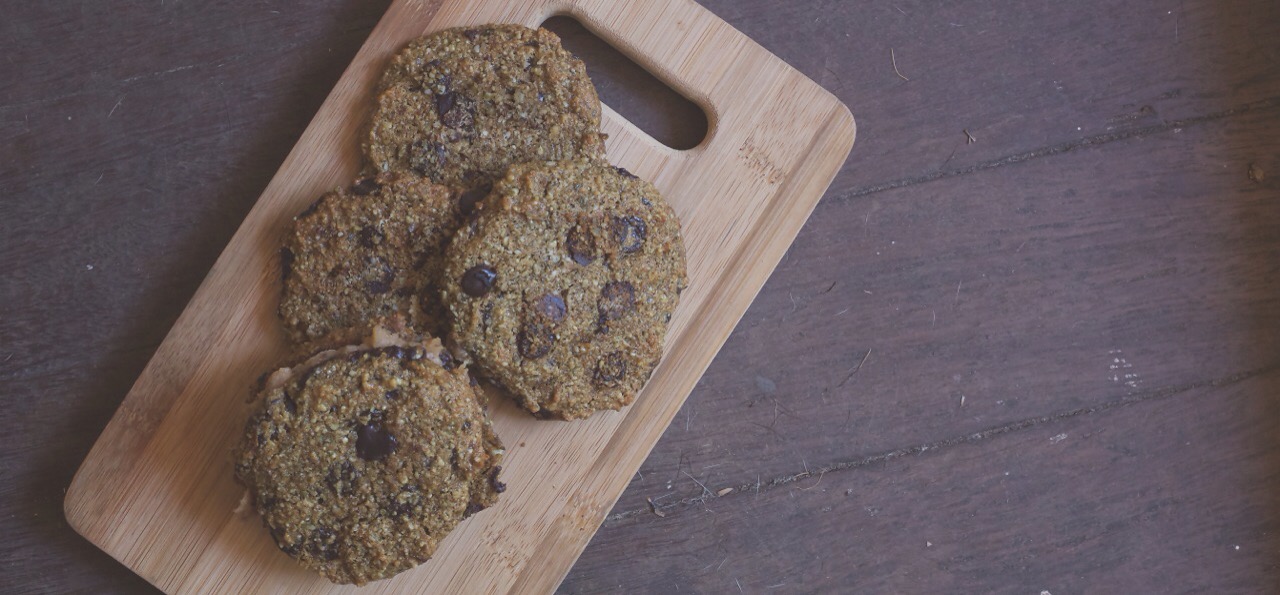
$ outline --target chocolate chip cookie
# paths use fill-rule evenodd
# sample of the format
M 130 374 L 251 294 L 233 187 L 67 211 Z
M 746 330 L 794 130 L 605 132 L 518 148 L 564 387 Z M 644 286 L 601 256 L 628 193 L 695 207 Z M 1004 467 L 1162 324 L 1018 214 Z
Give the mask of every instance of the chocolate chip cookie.
M 410 172 L 390 172 L 359 180 L 350 187 L 327 193 L 297 217 L 280 253 L 284 289 L 278 312 L 295 343 L 343 344 L 358 341 L 370 331 L 370 320 L 395 314 L 403 314 L 410 326 L 428 332 L 438 332 L 444 315 L 433 280 L 438 277 L 442 263 L 442 249 L 469 205 L 465 198 Z
M 444 302 L 449 308 L 454 341 L 471 354 L 484 375 L 510 392 L 526 409 L 540 416 L 567 419 L 587 418 L 596 410 L 617 409 L 631 403 L 660 359 L 668 321 L 687 282 L 679 218 L 652 185 L 620 169 L 592 160 L 515 164 L 484 201 L 478 217 L 458 232 L 448 249 L 442 280 Z
M 451 187 L 462 189 L 486 189 L 511 163 L 603 156 L 605 138 L 599 131 L 601 109 L 599 99 L 582 62 L 563 49 L 557 36 L 544 29 L 531 29 L 516 25 L 490 25 L 478 27 L 448 29 L 414 41 L 393 58 L 379 85 L 371 125 L 364 146 L 368 160 L 376 170 L 409 169 Z
M 504 486 L 498 479 L 503 448 L 487 421 L 478 389 L 472 386 L 465 368 L 457 366 L 437 341 L 408 340 L 378 330 L 369 343 L 319 353 L 299 366 L 281 369 L 263 379 L 257 412 L 250 418 L 236 456 L 236 474 L 280 549 L 333 582 L 361 584 L 396 574 L 430 558 L 441 540 L 463 519 L 495 503 Z

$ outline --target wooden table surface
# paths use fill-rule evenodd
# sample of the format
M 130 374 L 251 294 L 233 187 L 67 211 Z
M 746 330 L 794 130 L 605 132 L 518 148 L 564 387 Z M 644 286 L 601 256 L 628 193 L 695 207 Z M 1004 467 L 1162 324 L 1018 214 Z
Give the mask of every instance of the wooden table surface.
M 1261 0 L 890 2 L 707 0 L 702 4 L 838 95 L 859 119 L 854 151 L 804 230 L 562 586 L 563 592 L 1010 592 L 1270 592 L 1280 587 L 1280 64 L 1280 3 Z M 0 418 L 0 591 L 137 593 L 150 587 L 66 527 L 61 493 L 104 425 L 382 12 L 387 1 L 18 2 L 5 0 L 0 12 L 0 370 L 6 414 Z M 566 26 L 571 47 L 584 48 L 605 102 L 673 145 L 696 143 L 700 115 L 680 108 L 648 79 Z

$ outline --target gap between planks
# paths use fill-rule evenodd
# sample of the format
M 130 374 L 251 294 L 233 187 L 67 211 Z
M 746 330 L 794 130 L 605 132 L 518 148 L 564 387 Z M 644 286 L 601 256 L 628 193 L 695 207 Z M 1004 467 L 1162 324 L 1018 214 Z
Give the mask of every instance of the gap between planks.
M 1280 361 L 1266 366 L 1208 380 L 1188 383 L 1132 393 L 1121 398 L 1097 405 L 1019 420 L 976 432 L 919 445 L 891 450 L 868 456 L 834 463 L 815 469 L 806 469 L 797 473 L 776 477 L 766 482 L 759 480 L 735 486 L 729 486 L 713 491 L 694 478 L 703 491 L 698 496 L 684 498 L 666 505 L 659 505 L 650 500 L 647 506 L 611 514 L 604 521 L 605 526 L 648 514 L 665 518 L 676 512 L 722 498 L 751 493 L 755 494 L 795 483 L 805 479 L 817 477 L 819 482 L 825 474 L 861 468 L 878 463 L 886 463 L 892 460 L 950 448 L 961 445 L 983 442 L 1004 435 L 1069 419 L 1177 396 L 1200 389 L 1222 388 L 1280 370 Z M 806 490 L 816 488 L 816 484 L 802 489 Z M 692 479 L 691 475 L 680 470 Z

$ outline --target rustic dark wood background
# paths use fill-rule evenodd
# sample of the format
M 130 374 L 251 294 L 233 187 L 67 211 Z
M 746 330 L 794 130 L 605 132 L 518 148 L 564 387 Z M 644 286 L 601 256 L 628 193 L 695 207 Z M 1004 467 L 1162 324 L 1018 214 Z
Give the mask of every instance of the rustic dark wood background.
M 837 94 L 859 118 L 859 141 L 827 196 L 562 587 L 563 592 L 998 592 L 1060 595 L 1087 592 L 1270 592 L 1280 586 L 1280 91 L 1280 3 L 1263 0 L 892 2 L 706 0 L 707 7 Z M 0 418 L 0 590 L 11 592 L 139 592 L 150 587 L 66 527 L 61 495 L 93 441 L 382 12 L 387 0 L 3 2 L 0 6 L 0 369 L 6 414 Z M 607 102 L 674 145 L 696 142 L 700 119 L 617 59 L 587 55 Z M 562 26 L 575 47 L 593 48 L 592 41 Z

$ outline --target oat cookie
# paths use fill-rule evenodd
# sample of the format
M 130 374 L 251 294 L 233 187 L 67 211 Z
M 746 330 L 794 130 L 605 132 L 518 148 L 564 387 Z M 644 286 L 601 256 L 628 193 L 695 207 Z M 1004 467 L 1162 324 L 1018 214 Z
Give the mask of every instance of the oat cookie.
M 351 187 L 327 193 L 297 217 L 280 253 L 283 287 L 279 314 L 294 343 L 337 345 L 356 342 L 369 333 L 371 320 L 396 314 L 404 315 L 410 326 L 428 332 L 439 332 L 443 313 L 432 281 L 438 277 L 442 261 L 442 249 L 455 229 L 466 204 L 447 189 L 409 172 L 389 172 L 355 182 Z
M 531 29 L 516 25 L 491 25 L 478 27 L 448 29 L 413 41 L 392 59 L 379 85 L 372 120 L 364 146 L 366 155 L 375 170 L 408 169 L 460 190 L 485 188 L 512 163 L 603 156 L 604 142 L 599 130 L 601 109 L 599 99 L 582 62 L 563 49 L 557 36 L 544 29 Z
M 497 479 L 503 449 L 486 418 L 478 388 L 473 387 L 464 367 L 456 367 L 438 342 L 408 341 L 378 328 L 369 343 L 323 352 L 297 367 L 281 369 L 264 378 L 256 413 L 251 417 L 236 455 L 236 474 L 280 549 L 333 582 L 360 584 L 392 576 L 430 558 L 445 535 L 465 518 L 495 503 L 504 486 Z
M 458 346 L 470 353 L 483 374 L 512 393 L 526 409 L 540 416 L 567 419 L 587 418 L 596 410 L 617 409 L 631 403 L 660 359 L 667 325 L 686 282 L 684 250 L 678 218 L 652 185 L 620 169 L 592 160 L 516 164 L 495 186 L 472 223 L 459 231 L 450 245 L 442 279 L 443 299 L 450 311 L 452 335 Z

